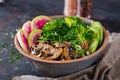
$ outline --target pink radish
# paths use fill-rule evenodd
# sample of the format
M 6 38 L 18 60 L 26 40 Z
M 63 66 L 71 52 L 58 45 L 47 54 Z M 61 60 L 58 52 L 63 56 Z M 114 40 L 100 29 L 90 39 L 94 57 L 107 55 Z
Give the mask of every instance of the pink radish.
M 18 41 L 20 45 L 24 51 L 29 52 L 28 40 L 27 39 L 24 34 L 22 29 L 20 29 L 17 33 L 17 35 Z
M 26 38 L 28 38 L 29 33 L 30 35 L 31 29 L 31 21 L 28 21 L 24 23 L 22 27 L 23 32 Z
M 35 45 L 39 43 L 38 39 L 40 38 L 42 31 L 40 30 L 33 30 L 28 37 L 28 43 L 30 48 L 32 45 Z
M 48 20 L 49 22 L 50 20 L 50 18 L 46 16 L 38 16 L 34 18 L 31 23 L 31 29 L 34 30 L 41 30 Z

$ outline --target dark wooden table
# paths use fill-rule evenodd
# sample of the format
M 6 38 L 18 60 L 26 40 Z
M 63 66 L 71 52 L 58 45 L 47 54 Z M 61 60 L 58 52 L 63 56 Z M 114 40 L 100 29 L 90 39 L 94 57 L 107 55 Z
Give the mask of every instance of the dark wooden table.
M 14 47 L 13 41 L 14 35 L 15 33 L 16 35 L 16 30 L 20 28 L 25 21 L 30 20 L 35 17 L 35 16 L 44 14 L 45 15 L 62 15 L 63 13 L 64 4 L 64 0 L 25 0 L 5 0 L 7 1 L 3 4 L 0 4 L 0 46 L 0 80 L 9 80 L 11 77 L 19 75 L 38 75 L 34 70 L 29 62 L 27 58 L 23 57 L 21 59 L 9 64 L 8 61 L 11 56 L 16 56 L 16 54 L 14 53 L 14 49 L 16 53 L 17 51 Z M 120 3 L 120 0 L 95 0 L 94 3 L 94 7 L 93 11 L 94 19 L 97 20 L 101 21 L 104 26 L 111 32 L 120 32 L 120 25 L 119 27 L 120 19 L 120 5 L 117 3 Z M 2 45 L 4 44 L 7 44 L 7 46 Z

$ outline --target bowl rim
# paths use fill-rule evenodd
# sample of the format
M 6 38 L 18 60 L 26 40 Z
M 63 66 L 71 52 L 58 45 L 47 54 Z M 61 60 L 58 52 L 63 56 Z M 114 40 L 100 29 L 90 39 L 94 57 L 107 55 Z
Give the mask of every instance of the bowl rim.
M 28 53 L 23 50 L 20 46 L 17 39 L 17 34 L 15 35 L 14 42 L 15 48 L 23 55 L 28 58 L 39 62 L 50 63 L 63 64 L 67 63 L 71 63 L 81 61 L 86 60 L 95 56 L 99 54 L 101 54 L 99 53 L 103 51 L 105 47 L 107 47 L 109 40 L 109 36 L 108 32 L 103 25 L 103 30 L 105 38 L 104 39 L 103 43 L 99 49 L 95 52 L 87 56 L 80 58 L 71 60 L 61 61 L 47 60 L 46 60 L 39 58 L 38 57 Z M 78 17 L 84 20 L 85 21 L 93 22 L 95 20 L 87 19 L 89 18 Z M 50 16 L 50 18 L 62 17 L 66 17 L 67 16 L 60 15 L 56 15 L 54 16 Z

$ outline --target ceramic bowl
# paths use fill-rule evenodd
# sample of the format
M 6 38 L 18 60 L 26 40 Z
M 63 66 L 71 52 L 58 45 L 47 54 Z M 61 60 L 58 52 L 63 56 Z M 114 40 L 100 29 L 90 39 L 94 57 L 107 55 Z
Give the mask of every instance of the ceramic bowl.
M 58 77 L 66 75 L 72 73 L 82 70 L 94 64 L 97 60 L 101 58 L 102 52 L 107 46 L 108 42 L 108 31 L 104 28 L 106 27 L 103 27 L 104 33 L 104 39 L 103 43 L 99 49 L 95 52 L 94 53 L 89 55 L 82 58 L 72 60 L 64 61 L 52 61 L 44 60 L 32 55 L 26 53 L 20 46 L 17 39 L 16 34 L 14 40 L 15 46 L 20 53 L 26 57 L 29 58 L 29 59 L 34 66 L 37 72 L 44 75 L 44 76 L 53 77 Z M 93 22 L 94 21 L 86 18 L 80 17 L 86 24 L 89 24 Z M 63 17 L 65 16 L 51 16 L 51 18 Z

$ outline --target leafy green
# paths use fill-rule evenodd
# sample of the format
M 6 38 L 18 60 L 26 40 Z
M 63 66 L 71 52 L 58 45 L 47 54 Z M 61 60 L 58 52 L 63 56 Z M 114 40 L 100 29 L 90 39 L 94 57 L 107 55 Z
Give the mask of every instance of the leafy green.
M 85 27 L 85 23 L 83 22 L 84 21 L 79 18 L 74 16 L 69 16 L 65 18 L 65 22 L 69 25 L 69 27 L 77 26 L 84 25 Z
M 49 40 L 51 42 L 62 42 L 64 38 L 62 37 L 67 34 L 65 33 L 68 32 L 70 30 L 69 26 L 68 26 L 63 18 L 58 18 L 54 20 L 52 20 L 52 21 L 47 23 L 46 25 L 45 23 L 42 33 L 42 37 L 41 35 L 40 40 Z
M 9 50 L 12 55 L 12 56 L 9 57 L 8 62 L 9 63 L 15 62 L 16 61 L 22 58 L 22 55 L 15 50 L 14 48 L 10 48 L 10 50 Z
M 76 28 L 75 27 L 73 28 L 67 32 L 65 36 L 64 37 L 64 41 L 72 41 L 76 39 L 77 37 L 76 33 L 77 35 L 76 31 Z
M 5 47 L 3 48 L 7 47 L 8 44 L 5 42 L 3 42 L 2 45 L 2 47 Z
M 17 60 L 21 59 L 22 57 L 22 55 L 20 54 L 16 54 L 16 56 L 13 56 L 9 57 L 8 63 L 11 63 L 16 61 Z
M 14 48 L 10 48 L 10 51 L 12 54 L 16 54 L 17 53 Z
M 96 28 L 92 27 L 89 28 L 89 29 L 94 32 L 93 37 L 91 40 L 90 47 L 90 49 L 92 53 L 95 52 L 98 47 L 99 43 L 99 39 L 100 37 L 99 32 Z
M 75 49 L 77 54 L 83 56 L 88 55 L 88 51 L 85 50 L 81 48 L 81 46 L 83 42 L 87 42 L 89 45 L 90 46 L 94 40 L 92 39 L 95 39 L 95 32 L 89 28 L 91 27 L 89 26 L 85 27 L 83 26 L 77 27 L 79 26 L 75 27 L 72 29 L 71 30 L 70 34 L 68 31 L 67 38 L 65 39 L 70 39 L 67 41 L 70 41 L 72 45 Z M 96 51 L 96 47 L 94 50 L 91 50 L 91 52 L 94 52 L 95 49 Z M 92 49 L 94 48 L 90 48 Z
M 99 45 L 98 43 L 99 47 L 100 47 L 102 43 L 103 39 L 103 28 L 101 23 L 97 21 L 94 21 L 93 24 L 92 22 L 90 26 L 94 28 L 98 31 L 98 35 L 100 36 L 99 41 Z
M 40 41 L 49 41 L 53 43 L 56 42 L 70 42 L 72 47 L 74 47 L 74 48 L 76 52 L 76 56 L 74 57 L 81 56 L 85 56 L 90 54 L 96 51 L 97 48 L 101 46 L 98 46 L 102 43 L 103 39 L 103 31 L 101 26 L 100 23 L 97 22 L 93 24 L 93 23 L 90 25 L 85 24 L 84 21 L 77 17 L 69 16 L 70 17 L 61 18 L 57 18 L 51 21 L 46 23 L 44 26 L 43 31 L 42 29 L 42 34 L 40 38 Z M 82 48 L 82 44 L 85 42 L 87 42 L 89 47 L 89 50 L 86 50 Z

